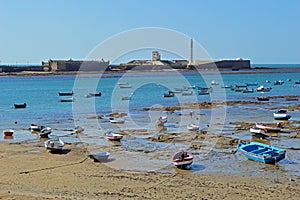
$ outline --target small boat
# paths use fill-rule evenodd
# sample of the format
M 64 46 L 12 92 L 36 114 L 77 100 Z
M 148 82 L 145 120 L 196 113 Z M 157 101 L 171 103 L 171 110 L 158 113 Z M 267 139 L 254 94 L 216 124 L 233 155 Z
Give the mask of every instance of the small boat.
M 98 152 L 100 153 L 90 154 L 89 157 L 95 160 L 93 161 L 95 162 L 107 162 L 108 160 L 108 158 L 110 154 L 109 152 Z
M 291 115 L 287 114 L 287 110 L 283 109 L 281 109 L 279 110 L 274 113 L 273 114 L 274 119 L 277 120 L 289 120 L 291 117 Z
M 262 129 L 254 127 L 251 127 L 250 130 L 250 132 L 256 134 L 261 134 L 266 132 Z
M 131 96 L 124 96 L 120 98 L 122 99 L 120 100 L 131 100 Z
M 74 94 L 74 92 L 72 91 L 70 92 L 60 92 L 58 93 L 60 97 L 61 96 L 73 96 Z
M 211 87 L 208 88 L 200 87 L 198 89 L 199 92 L 209 92 L 209 93 L 213 92 L 213 88 Z
M 221 86 L 221 88 L 231 88 L 233 86 L 228 85 L 225 85 Z
M 123 135 L 122 135 L 115 133 L 109 132 L 107 133 L 106 134 L 106 138 L 110 140 L 119 141 L 123 138 Z
M 193 95 L 193 91 L 189 91 L 185 92 L 182 92 L 182 96 L 189 96 Z
M 248 159 L 264 163 L 269 164 L 274 164 L 285 158 L 286 150 L 272 146 L 261 143 L 255 142 L 240 142 L 238 146 L 238 148 Z
M 281 80 L 280 80 L 278 81 L 274 81 L 274 85 L 281 85 L 285 82 Z
M 261 129 L 265 131 L 266 132 L 277 132 L 281 131 L 282 128 L 280 123 L 277 124 L 277 126 L 272 126 L 260 123 L 256 123 L 255 127 L 259 129 Z
M 201 95 L 209 95 L 213 90 L 213 88 L 211 87 L 209 88 L 198 88 L 198 94 Z
M 257 128 L 255 127 L 251 127 L 250 129 L 250 133 L 255 136 L 261 136 L 263 138 L 269 137 L 269 135 L 262 129 Z
M 68 98 L 70 99 L 60 99 L 59 102 L 72 102 L 76 99 L 72 98 Z
M 173 154 L 172 160 L 173 164 L 177 167 L 180 168 L 185 169 L 190 165 L 192 164 L 194 157 L 194 156 L 191 152 L 179 151 L 181 152 L 177 152 L 174 156 Z
M 48 135 L 51 134 L 52 130 L 50 127 L 46 127 L 42 129 L 41 130 L 39 134 L 40 137 L 43 138 L 48 138 Z
M 300 84 L 300 81 L 296 81 L 295 84 Z
M 260 101 L 269 101 L 269 98 L 267 97 L 257 97 L 257 100 Z
M 3 131 L 4 136 L 12 136 L 14 134 L 14 130 L 10 129 L 6 130 Z
M 257 90 L 257 91 L 262 92 L 268 92 L 272 90 L 272 88 L 270 87 L 266 87 L 266 88 L 262 85 L 258 87 Z
M 116 118 L 110 117 L 109 120 L 111 123 L 125 123 L 125 119 L 121 118 Z
M 129 84 L 122 84 L 118 86 L 121 88 L 131 88 L 133 87 Z
M 164 126 L 165 123 L 167 123 L 167 116 L 160 116 L 157 122 L 157 126 Z
M 120 86 L 121 85 L 129 85 L 129 83 L 127 82 L 121 82 L 117 84 Z
M 213 80 L 211 81 L 211 85 L 219 85 L 219 83 Z
M 50 152 L 61 151 L 64 146 L 64 142 L 58 137 L 52 139 L 50 139 L 46 141 L 45 142 L 44 144 L 46 149 L 50 150 Z
M 187 127 L 188 130 L 191 131 L 198 131 L 200 127 L 201 126 L 199 126 L 195 124 L 188 124 Z
M 240 91 L 243 93 L 253 93 L 254 92 L 253 88 L 251 89 L 246 88 Z
M 16 109 L 21 108 L 26 108 L 27 104 L 25 103 L 21 103 L 23 104 L 14 104 L 14 108 Z
M 166 93 L 164 93 L 164 97 L 174 97 L 174 92 L 173 91 L 169 91 Z
M 39 126 L 35 124 L 31 124 L 30 127 L 30 129 L 33 133 L 34 131 L 39 132 L 44 128 L 46 127 L 44 126 Z
M 84 96 L 88 98 L 90 97 L 93 97 L 100 96 L 103 94 L 100 92 L 98 93 L 89 93 Z

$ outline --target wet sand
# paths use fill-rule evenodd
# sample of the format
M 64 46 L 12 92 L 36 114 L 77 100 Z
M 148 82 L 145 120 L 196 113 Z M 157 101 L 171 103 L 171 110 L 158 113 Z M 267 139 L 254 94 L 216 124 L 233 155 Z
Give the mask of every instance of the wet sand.
M 175 169 L 173 173 L 151 172 L 134 172 L 111 169 L 106 163 L 96 163 L 87 157 L 87 152 L 74 144 L 65 146 L 65 149 L 62 154 L 53 154 L 49 153 L 42 147 L 41 143 L 12 143 L 4 142 L 0 144 L 0 177 L 0 199 L 299 199 L 300 195 L 300 177 L 294 177 L 285 175 L 281 176 L 270 176 L 260 177 L 254 174 L 253 175 L 207 174 L 194 173 Z

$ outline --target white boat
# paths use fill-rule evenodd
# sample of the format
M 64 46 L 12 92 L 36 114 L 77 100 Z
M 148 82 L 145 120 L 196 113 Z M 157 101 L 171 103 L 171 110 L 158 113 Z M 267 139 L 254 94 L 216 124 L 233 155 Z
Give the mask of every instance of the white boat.
M 42 138 L 48 138 L 48 135 L 51 134 L 52 130 L 50 127 L 46 127 L 44 128 L 40 131 L 39 136 Z
M 64 148 L 64 143 L 59 137 L 55 137 L 57 138 L 50 139 L 46 141 L 45 142 L 44 144 L 46 149 L 50 150 L 50 152 L 53 152 L 62 150 L 63 146 Z
M 121 88 L 131 88 L 133 87 L 129 84 L 122 84 L 118 86 Z
M 167 116 L 160 116 L 157 122 L 157 126 L 164 126 L 165 123 L 167 123 Z
M 257 90 L 257 91 L 262 92 L 268 92 L 273 88 L 269 87 L 266 88 L 262 85 L 258 87 Z
M 259 129 L 261 129 L 265 131 L 266 132 L 277 132 L 281 131 L 282 128 L 279 122 L 277 125 L 278 126 L 273 126 L 260 123 L 256 123 L 255 127 Z
M 122 139 L 123 137 L 123 135 L 115 133 L 109 132 L 107 133 L 106 134 L 106 138 L 110 140 L 117 140 L 118 141 Z
M 100 153 L 90 154 L 89 157 L 95 160 L 93 161 L 95 162 L 107 162 L 108 160 L 108 158 L 110 154 L 109 152 L 98 152 Z
M 281 85 L 285 82 L 282 80 L 278 80 L 280 81 L 274 81 L 274 85 Z
M 121 118 L 118 118 L 110 117 L 109 120 L 111 123 L 125 123 L 125 119 Z
M 274 113 L 273 114 L 274 119 L 277 120 L 289 120 L 291 117 L 291 115 L 287 114 L 287 110 L 283 109 L 281 109 L 279 110 Z
M 191 131 L 198 131 L 200 127 L 198 125 L 194 124 L 188 124 L 187 127 L 188 130 Z
M 250 130 L 251 133 L 256 134 L 262 134 L 266 132 L 262 129 L 257 128 L 255 127 L 251 127 Z
M 255 127 L 251 127 L 250 130 L 250 132 L 253 136 L 261 138 L 266 138 L 270 136 L 262 129 L 257 128 Z
M 213 80 L 211 81 L 211 85 L 219 85 L 219 83 Z
M 40 126 L 36 124 L 31 124 L 30 126 L 30 130 L 33 132 L 39 132 L 44 128 L 46 127 L 44 126 Z

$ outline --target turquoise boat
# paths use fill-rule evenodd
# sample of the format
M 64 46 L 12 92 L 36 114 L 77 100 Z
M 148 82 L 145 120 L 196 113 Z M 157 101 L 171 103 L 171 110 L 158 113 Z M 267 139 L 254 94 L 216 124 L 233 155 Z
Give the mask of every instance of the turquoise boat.
M 264 163 L 269 164 L 274 164 L 285 158 L 286 152 L 286 150 L 272 146 L 261 143 L 255 142 L 240 142 L 238 146 L 238 148 L 248 159 Z

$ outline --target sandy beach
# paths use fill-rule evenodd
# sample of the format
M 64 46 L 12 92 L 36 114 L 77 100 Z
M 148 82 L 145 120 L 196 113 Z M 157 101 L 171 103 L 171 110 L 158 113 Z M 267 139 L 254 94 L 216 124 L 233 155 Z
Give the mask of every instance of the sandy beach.
M 254 175 L 207 174 L 195 173 L 188 171 L 174 169 L 174 173 L 146 172 L 135 172 L 115 170 L 109 167 L 104 163 L 95 162 L 87 157 L 87 152 L 82 148 L 75 144 L 65 146 L 65 150 L 60 154 L 52 154 L 45 150 L 42 142 L 36 143 L 30 143 L 26 142 L 18 143 L 12 143 L 4 142 L 0 144 L 0 154 L 1 180 L 0 199 L 299 199 L 300 195 L 300 177 L 284 176 L 280 177 L 271 176 L 261 177 Z

